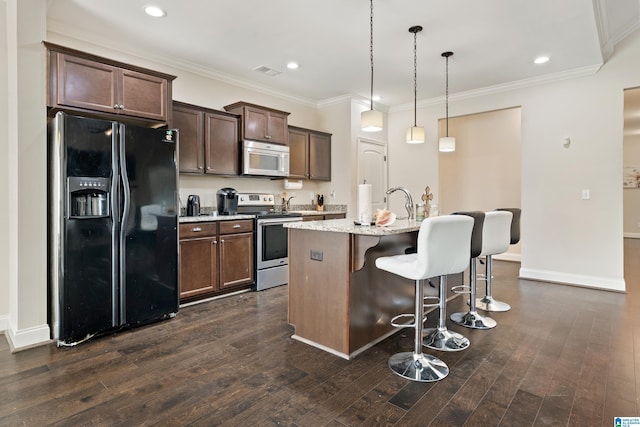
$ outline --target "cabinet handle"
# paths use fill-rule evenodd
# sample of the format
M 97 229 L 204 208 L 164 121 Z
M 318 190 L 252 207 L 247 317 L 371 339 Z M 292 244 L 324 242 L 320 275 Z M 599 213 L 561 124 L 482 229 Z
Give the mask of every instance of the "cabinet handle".
M 213 240 L 212 243 L 212 244 L 217 245 L 218 241 L 217 243 L 217 240 Z
M 201 169 L 205 169 L 201 166 L 199 166 L 198 169 L 203 170 Z
M 120 110 L 123 110 L 124 109 L 124 105 L 120 104 L 119 107 Z
M 267 139 L 271 139 L 271 136 L 270 135 L 266 135 L 265 138 Z
M 211 167 L 207 167 L 207 170 L 211 170 Z
M 190 230 L 193 232 L 198 232 L 202 231 L 202 228 L 200 227 L 195 227 Z
M 223 243 L 225 242 L 223 238 L 221 241 L 220 239 L 220 243 L 223 244 L 225 244 Z
M 241 225 L 239 224 L 234 224 L 232 227 L 232 228 L 237 229 L 237 228 L 241 228 Z
M 117 110 L 118 108 L 119 110 L 119 105 L 117 104 L 116 104 L 112 107 Z

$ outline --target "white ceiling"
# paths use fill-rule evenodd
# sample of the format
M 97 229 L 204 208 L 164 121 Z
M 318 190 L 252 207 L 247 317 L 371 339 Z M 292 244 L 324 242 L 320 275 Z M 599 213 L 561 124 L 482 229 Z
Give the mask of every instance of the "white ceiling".
M 47 0 L 47 30 L 139 56 L 263 90 L 279 93 L 302 102 L 313 104 L 344 95 L 358 95 L 369 99 L 370 83 L 369 38 L 369 0 Z M 445 62 L 440 53 L 449 50 L 455 52 L 449 63 L 450 94 L 507 86 L 531 84 L 541 81 L 595 72 L 610 57 L 616 43 L 640 26 L 640 0 L 374 0 L 374 93 L 381 96 L 380 103 L 390 107 L 413 103 L 413 36 L 407 28 L 419 24 L 425 29 L 417 35 L 418 54 L 418 101 L 442 97 L 445 89 Z M 154 19 L 144 14 L 143 6 L 151 3 L 164 8 L 168 16 Z M 264 65 L 283 72 L 273 78 L 253 70 Z M 533 59 L 542 53 L 552 58 L 546 65 L 533 65 Z M 301 63 L 298 70 L 288 71 L 285 64 L 293 60 Z

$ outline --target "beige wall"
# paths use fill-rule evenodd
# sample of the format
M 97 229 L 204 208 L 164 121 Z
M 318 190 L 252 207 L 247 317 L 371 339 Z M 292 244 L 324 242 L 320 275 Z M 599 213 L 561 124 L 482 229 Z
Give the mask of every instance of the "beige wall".
M 456 136 L 456 150 L 452 152 L 439 153 L 439 207 L 441 213 L 475 210 L 488 211 L 503 207 L 521 208 L 521 112 L 520 108 L 508 109 L 449 118 L 449 136 Z M 509 248 L 508 253 L 495 257 L 499 258 L 520 261 L 520 243 Z M 439 135 L 445 136 L 445 122 L 443 118 L 439 124 Z
M 636 238 L 640 238 L 640 189 L 625 189 L 623 190 L 624 218 L 624 233 L 625 237 Z M 623 167 L 640 167 L 640 134 L 630 132 L 624 136 L 623 153 Z M 634 99 L 640 91 L 640 88 L 634 88 L 625 91 L 625 108 L 627 108 L 627 97 L 633 94 Z
M 8 106 L 7 75 L 8 58 L 7 45 L 7 12 L 6 3 L 4 0 L 0 2 L 0 172 L 0 200 L 7 201 L 9 198 L 8 137 L 8 133 L 7 110 Z M 0 209 L 0 331 L 7 330 L 9 307 L 9 232 L 8 209 Z

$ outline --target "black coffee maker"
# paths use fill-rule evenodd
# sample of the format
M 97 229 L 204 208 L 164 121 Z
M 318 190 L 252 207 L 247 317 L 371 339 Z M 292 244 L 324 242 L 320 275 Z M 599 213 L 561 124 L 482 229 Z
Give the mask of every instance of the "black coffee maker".
M 219 215 L 237 215 L 238 195 L 237 191 L 233 188 L 223 188 L 217 191 L 217 209 Z
M 187 205 L 187 216 L 199 216 L 200 214 L 200 199 L 198 195 L 190 195 L 188 196 Z

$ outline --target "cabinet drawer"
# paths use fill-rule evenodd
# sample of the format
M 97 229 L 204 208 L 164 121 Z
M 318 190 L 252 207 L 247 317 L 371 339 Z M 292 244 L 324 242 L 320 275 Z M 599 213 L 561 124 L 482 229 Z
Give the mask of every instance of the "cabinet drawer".
M 191 223 L 179 224 L 179 238 L 201 237 L 214 236 L 217 234 L 217 222 L 197 222 Z
M 220 235 L 221 234 L 244 233 L 253 231 L 253 220 L 238 220 L 234 221 L 228 220 L 230 221 L 220 221 L 219 228 Z

